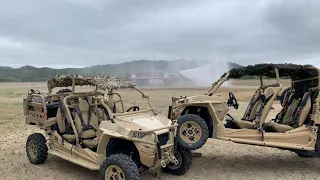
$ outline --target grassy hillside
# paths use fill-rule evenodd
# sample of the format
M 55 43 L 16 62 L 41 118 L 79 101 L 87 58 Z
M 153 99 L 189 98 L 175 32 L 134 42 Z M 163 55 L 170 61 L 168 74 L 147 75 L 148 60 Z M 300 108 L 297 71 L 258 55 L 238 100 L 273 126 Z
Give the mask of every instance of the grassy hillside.
M 130 72 L 163 72 L 178 73 L 183 70 L 197 67 L 204 64 L 197 61 L 178 60 L 172 61 L 165 61 L 161 60 L 157 61 L 147 60 L 137 60 L 139 61 L 134 61 L 117 64 L 99 65 L 92 66 L 83 68 L 74 68 L 54 69 L 46 67 L 41 68 L 37 68 L 32 66 L 27 65 L 20 68 L 16 68 L 6 67 L 0 66 L 0 82 L 30 82 L 45 81 L 52 76 L 60 74 L 67 74 L 65 73 L 74 74 L 101 74 L 113 76 L 119 76 L 125 79 L 127 78 Z M 233 63 L 229 63 L 230 68 L 238 67 L 240 65 Z

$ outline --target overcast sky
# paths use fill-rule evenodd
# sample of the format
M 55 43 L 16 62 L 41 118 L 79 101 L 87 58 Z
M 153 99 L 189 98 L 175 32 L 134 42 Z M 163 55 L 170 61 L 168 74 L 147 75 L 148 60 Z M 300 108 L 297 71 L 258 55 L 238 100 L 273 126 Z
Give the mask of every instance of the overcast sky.
M 57 0 L 0 0 L 0 65 L 19 67 L 25 64 L 39 66 L 64 67 L 86 66 L 122 62 L 141 59 L 164 60 L 184 59 L 193 60 L 219 60 L 236 62 L 244 65 L 261 62 L 279 62 L 308 63 L 320 66 L 320 1 L 314 0 L 296 0 L 292 1 L 286 0 L 193 0 Z

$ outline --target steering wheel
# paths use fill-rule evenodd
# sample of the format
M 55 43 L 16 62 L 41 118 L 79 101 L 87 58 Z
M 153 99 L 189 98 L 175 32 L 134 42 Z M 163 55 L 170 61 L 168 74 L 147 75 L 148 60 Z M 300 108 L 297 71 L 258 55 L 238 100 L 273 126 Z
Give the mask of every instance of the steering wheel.
M 229 92 L 229 98 L 227 102 L 228 106 L 232 106 L 236 109 L 238 109 L 239 105 L 235 96 L 232 92 Z
M 141 109 L 137 106 L 133 106 L 129 108 L 129 110 L 128 108 L 126 112 L 129 112 L 132 108 L 133 110 L 134 111 L 139 111 Z

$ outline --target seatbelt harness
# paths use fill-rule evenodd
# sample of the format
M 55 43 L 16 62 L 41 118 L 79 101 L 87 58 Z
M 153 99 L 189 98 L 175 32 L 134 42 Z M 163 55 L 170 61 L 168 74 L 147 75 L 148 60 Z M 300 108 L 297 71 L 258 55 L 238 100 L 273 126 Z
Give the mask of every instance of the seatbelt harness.
M 286 103 L 282 103 L 284 104 L 282 109 L 276 116 L 274 120 L 273 118 L 274 122 L 279 123 L 281 122 L 285 114 L 288 109 L 288 107 L 292 104 L 294 97 L 293 95 Z
M 250 106 L 248 110 L 246 112 L 243 118 L 241 119 L 243 120 L 247 120 L 247 119 L 249 116 L 253 108 L 256 103 L 257 102 L 261 99 L 263 99 L 264 95 L 262 94 L 260 95 L 256 98 L 256 99 L 251 102 L 250 101 Z
M 261 134 L 262 142 L 264 139 L 264 132 L 262 128 L 261 126 L 260 128 L 260 121 L 262 112 L 264 108 L 267 103 L 273 96 L 273 95 L 271 96 L 266 99 L 265 100 L 265 96 L 263 96 L 263 102 L 265 103 L 261 104 L 260 108 L 255 117 L 255 121 L 257 121 L 257 124 L 255 126 Z
M 289 121 L 288 125 L 294 127 L 292 126 L 296 125 L 299 118 L 301 114 L 302 110 L 306 104 L 311 94 L 311 92 L 308 92 L 304 99 L 302 99 L 301 103 L 298 108 L 293 117 L 291 121 Z
M 61 101 L 59 97 L 59 99 L 58 103 L 60 111 L 62 115 L 63 121 L 66 127 L 67 126 L 68 126 L 67 120 L 65 114 L 63 106 Z
M 91 129 L 95 131 L 96 133 L 96 129 L 88 123 L 88 125 L 86 125 L 83 119 L 82 114 L 77 104 L 76 106 L 75 104 L 74 108 L 80 119 L 82 127 L 82 130 L 78 133 L 79 135 L 79 139 L 80 139 L 84 131 Z
M 88 125 L 90 125 L 91 117 L 92 112 L 92 108 L 89 102 L 87 97 L 85 97 L 85 99 L 87 102 L 89 106 L 88 115 Z
M 70 126 L 67 120 L 64 109 L 62 103 L 61 99 L 59 97 L 58 99 L 58 104 L 63 120 L 63 121 L 65 125 L 65 129 L 66 127 L 65 132 L 68 134 L 74 134 L 73 130 L 71 130 L 72 128 L 70 130 Z M 66 139 L 62 138 L 62 142 L 60 143 L 64 144 L 64 140 Z

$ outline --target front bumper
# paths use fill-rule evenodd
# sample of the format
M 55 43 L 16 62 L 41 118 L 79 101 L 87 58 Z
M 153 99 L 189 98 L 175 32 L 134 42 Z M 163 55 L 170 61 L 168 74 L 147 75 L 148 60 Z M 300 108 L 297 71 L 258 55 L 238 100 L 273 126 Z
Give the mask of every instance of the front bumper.
M 132 137 L 134 141 L 136 141 L 140 142 L 144 144 L 148 144 L 154 151 L 153 155 L 140 152 L 140 156 L 144 156 L 149 159 L 153 159 L 154 163 L 146 165 L 149 167 L 156 168 L 160 166 L 165 167 L 166 167 L 167 164 L 172 163 L 177 164 L 178 162 L 174 155 L 176 154 L 177 148 L 177 140 L 176 133 L 178 124 L 176 124 L 165 127 L 151 130 L 147 131 L 135 130 L 131 130 L 131 137 Z M 153 137 L 154 141 L 146 140 L 142 138 L 141 139 L 143 133 L 143 135 L 148 135 L 152 134 L 154 138 Z M 168 128 L 168 132 L 159 134 L 156 133 L 156 131 L 160 131 Z M 141 157 L 142 161 L 143 157 Z

